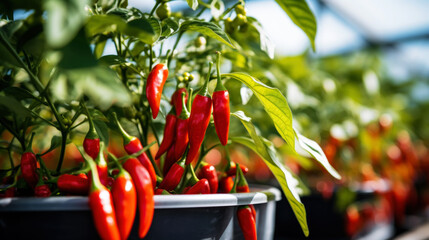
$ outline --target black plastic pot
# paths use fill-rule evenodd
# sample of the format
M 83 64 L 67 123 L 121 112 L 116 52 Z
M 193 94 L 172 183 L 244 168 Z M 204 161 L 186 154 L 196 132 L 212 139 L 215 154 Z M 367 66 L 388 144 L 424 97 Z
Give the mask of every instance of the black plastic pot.
M 195 195 L 155 195 L 155 214 L 149 233 L 145 239 L 244 239 L 236 218 L 236 210 L 239 205 L 254 204 L 257 214 L 257 223 L 258 239 L 273 239 L 274 234 L 276 201 L 281 200 L 281 192 L 276 188 L 264 186 L 254 186 L 251 193 Z M 93 223 L 87 197 L 51 197 L 49 198 L 12 198 L 0 200 L 0 239 L 99 239 Z M 138 216 L 137 215 L 130 239 L 137 239 Z

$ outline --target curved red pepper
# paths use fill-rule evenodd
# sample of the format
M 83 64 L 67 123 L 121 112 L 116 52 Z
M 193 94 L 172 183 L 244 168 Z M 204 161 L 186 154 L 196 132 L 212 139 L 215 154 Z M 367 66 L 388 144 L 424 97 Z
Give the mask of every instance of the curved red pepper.
M 192 104 L 191 112 L 189 120 L 189 127 L 190 147 L 187 155 L 186 164 L 190 164 L 194 160 L 198 154 L 201 145 L 204 139 L 205 133 L 209 123 L 211 114 L 212 106 L 212 100 L 208 92 L 208 84 L 210 77 L 210 73 L 213 63 L 210 63 L 208 75 L 207 79 L 204 86 L 196 96 Z
M 136 189 L 130 176 L 125 170 L 121 169 L 120 173 L 114 182 L 111 189 L 118 227 L 122 240 L 126 240 L 130 234 L 134 221 L 137 208 L 137 198 Z
M 95 159 L 96 167 L 99 178 L 101 182 L 104 186 L 108 186 L 108 168 L 107 163 L 104 157 L 103 149 L 104 147 L 103 143 L 101 143 L 101 150 Z M 92 171 L 89 172 L 89 177 L 91 178 Z
M 185 152 L 189 142 L 189 134 L 188 136 L 189 128 L 189 119 L 190 115 L 189 112 L 186 107 L 185 100 L 185 93 L 182 93 L 181 100 L 182 105 L 182 109 L 183 109 L 180 115 L 177 119 L 176 128 L 176 133 L 175 131 L 176 137 L 176 141 L 174 145 L 174 159 L 180 159 Z
M 182 93 L 185 93 L 185 101 L 184 99 L 185 104 L 187 104 L 188 98 L 188 93 L 186 89 L 187 88 L 178 88 L 173 94 L 171 99 L 171 103 L 174 107 L 176 110 L 176 114 L 177 118 L 181 114 L 183 106 Z
M 210 187 L 210 191 L 211 193 L 215 193 L 217 192 L 219 183 L 218 182 L 218 178 L 217 173 L 215 167 L 209 164 L 205 164 L 200 170 L 197 176 L 198 176 L 198 178 L 202 179 L 204 178 L 208 180 Z
M 178 185 L 183 175 L 185 170 L 184 167 L 184 163 L 183 161 L 179 161 L 178 163 L 173 164 L 173 165 L 168 172 L 162 181 L 159 186 L 159 188 L 164 189 L 168 191 L 171 191 L 175 189 Z
M 244 236 L 244 240 L 257 240 L 256 221 L 254 215 L 251 208 L 248 206 L 240 206 L 237 211 L 237 215 L 239 224 Z
M 82 173 L 78 175 L 64 174 L 60 176 L 59 177 L 57 181 L 57 186 L 60 191 L 63 192 L 80 195 L 87 195 L 89 190 L 90 184 L 87 176 L 83 173 Z
M 161 63 L 155 66 L 150 73 L 147 79 L 146 91 L 146 95 L 152 112 L 153 119 L 155 119 L 158 115 L 161 98 L 164 85 L 168 76 L 168 71 L 167 66 Z
M 49 197 L 51 195 L 51 191 L 48 185 L 44 184 L 42 185 L 37 185 L 34 190 L 35 196 L 38 197 Z
M 230 113 L 229 96 L 228 92 L 222 83 L 221 79 L 220 70 L 220 52 L 217 52 L 217 84 L 213 94 L 213 116 L 215 128 L 217 134 L 220 141 L 222 145 L 226 146 L 228 139 L 229 128 L 230 122 Z
M 159 159 L 161 156 L 163 154 L 170 148 L 175 138 L 175 134 L 176 124 L 177 118 L 173 110 L 167 114 L 164 130 L 163 139 L 160 145 L 157 153 L 155 157 L 155 159 Z
M 26 182 L 30 187 L 34 189 L 38 182 L 39 178 L 38 174 L 37 173 L 37 162 L 35 154 L 33 152 L 29 151 L 22 154 L 21 159 L 21 168 L 22 176 Z
M 137 191 L 137 195 L 139 212 L 140 223 L 139 228 L 139 237 L 141 238 L 145 237 L 151 225 L 154 213 L 154 192 L 151 177 L 149 173 L 146 169 L 140 162 L 140 161 L 134 158 L 130 158 L 122 165 L 128 172 L 131 176 Z
M 107 239 L 118 240 L 121 238 L 117 224 L 116 217 L 113 204 L 112 196 L 109 190 L 105 186 L 101 184 L 95 164 L 93 162 L 87 161 L 90 166 L 92 174 L 91 181 L 91 186 L 89 196 L 89 203 L 92 213 L 94 221 L 95 226 L 101 239 Z
M 201 179 L 194 185 L 185 191 L 184 194 L 207 194 L 211 193 L 210 191 L 210 187 L 209 183 L 207 179 Z
M 172 145 L 168 150 L 165 159 L 163 167 L 163 174 L 166 175 L 170 169 L 171 167 L 178 159 L 175 158 L 175 145 L 177 144 L 177 140 L 176 142 L 172 144 Z

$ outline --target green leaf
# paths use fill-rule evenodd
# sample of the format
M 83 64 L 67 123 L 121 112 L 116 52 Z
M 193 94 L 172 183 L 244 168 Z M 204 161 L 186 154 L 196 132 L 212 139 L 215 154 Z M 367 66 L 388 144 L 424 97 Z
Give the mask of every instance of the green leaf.
M 55 48 L 63 47 L 64 46 L 75 37 L 81 27 L 86 19 L 87 15 L 85 8 L 91 3 L 87 0 L 46 0 L 44 3 L 44 7 L 47 13 L 47 20 L 45 21 L 45 25 L 46 39 L 49 45 Z
M 187 2 L 190 8 L 191 8 L 195 11 L 198 7 L 198 0 L 187 0 Z
M 268 57 L 269 57 L 272 59 L 274 58 L 275 48 L 275 46 L 271 39 L 265 31 L 261 25 L 255 18 L 251 17 L 247 17 L 248 20 L 250 24 L 252 24 L 254 28 L 258 31 L 259 35 L 260 45 L 261 50 L 267 53 Z
M 251 76 L 244 73 L 231 73 L 229 74 L 222 74 L 222 77 L 232 78 L 241 82 L 247 85 L 253 92 L 256 97 L 257 97 L 264 107 L 265 110 L 273 121 L 274 125 L 278 132 L 281 136 L 292 149 L 295 149 L 295 139 L 294 132 L 292 126 L 292 114 L 286 99 L 283 95 L 278 89 L 270 87 L 264 84 L 257 79 Z
M 119 65 L 123 63 L 126 63 L 126 60 L 121 57 L 117 55 L 107 55 L 103 56 L 99 59 L 98 60 L 99 63 L 108 66 Z
M 121 31 L 125 28 L 126 24 L 126 23 L 120 16 L 114 15 L 92 15 L 88 20 L 85 26 L 86 32 L 88 36 L 94 36 L 98 34 L 107 34 L 112 32 Z
M 209 37 L 217 40 L 231 47 L 231 48 L 235 48 L 225 32 L 217 25 L 211 22 L 208 22 L 196 20 L 188 20 L 184 22 L 183 22 L 181 26 L 180 27 L 180 31 L 184 32 L 189 30 L 198 32 Z
M 309 139 L 302 135 L 295 129 L 294 128 L 295 135 L 298 141 L 299 145 L 316 159 L 331 175 L 337 179 L 341 179 L 341 177 L 338 173 L 330 164 L 323 151 L 319 145 L 315 142 L 313 140 Z
M 160 22 L 156 19 L 152 17 L 147 19 L 145 18 L 134 19 L 127 23 L 127 26 L 124 32 L 128 35 L 133 36 L 137 38 L 143 42 L 148 44 L 151 45 L 156 42 L 159 38 L 161 34 L 161 27 Z
M 252 123 L 249 117 L 245 116 L 243 112 L 239 111 L 231 114 L 239 119 L 250 135 L 253 141 L 246 138 L 231 138 L 232 141 L 240 143 L 254 150 L 264 161 L 276 178 L 280 185 L 305 235 L 308 236 L 309 232 L 307 223 L 305 207 L 301 201 L 298 193 L 299 189 L 298 188 L 299 182 L 286 168 L 280 161 L 278 158 L 277 153 L 272 144 L 267 140 L 259 136 L 255 127 Z
M 104 142 L 106 147 L 109 143 L 109 135 L 108 128 L 105 122 L 103 121 L 97 120 L 93 120 L 94 126 L 100 138 L 100 140 Z
M 167 37 L 172 35 L 177 32 L 179 28 L 179 24 L 174 19 L 170 18 L 167 18 L 162 21 L 162 32 L 161 36 L 163 37 Z
M 41 154 L 41 156 L 42 156 L 52 151 L 60 146 L 61 146 L 62 142 L 62 137 L 60 136 L 54 136 L 51 138 L 51 142 L 50 147 L 48 150 Z M 66 144 L 68 144 L 72 141 L 69 139 L 67 139 Z
M 275 0 L 280 6 L 288 15 L 295 24 L 303 30 L 308 37 L 311 43 L 313 51 L 315 51 L 315 40 L 317 29 L 317 23 L 315 18 L 309 7 L 306 2 L 307 1 L 301 0 Z
M 16 116 L 17 119 L 22 120 L 27 117 L 31 117 L 31 112 L 26 108 L 20 102 L 14 98 L 9 96 L 0 96 L 0 111 L 2 116 L 6 116 L 8 112 Z
M 42 103 L 42 101 L 38 98 L 35 97 L 32 93 L 27 90 L 23 88 L 15 87 L 8 87 L 2 90 L 6 95 L 14 98 L 18 100 L 28 99 L 32 99 Z

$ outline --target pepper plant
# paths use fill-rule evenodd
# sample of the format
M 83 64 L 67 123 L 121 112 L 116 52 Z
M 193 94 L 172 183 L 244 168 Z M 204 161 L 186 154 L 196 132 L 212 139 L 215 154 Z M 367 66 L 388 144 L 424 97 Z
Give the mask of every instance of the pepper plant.
M 200 173 L 200 168 L 214 170 L 204 162 L 204 157 L 211 149 L 219 148 L 229 160 L 228 148 L 234 145 L 243 145 L 260 156 L 277 179 L 306 236 L 308 232 L 305 208 L 299 198 L 296 176 L 280 161 L 272 143 L 259 133 L 259 128 L 270 126 L 275 134 L 280 136 L 291 155 L 297 155 L 295 148 L 297 143 L 335 178 L 341 178 L 329 164 L 321 148 L 313 141 L 300 134 L 292 125 L 292 114 L 286 99 L 280 90 L 269 86 L 248 73 L 256 66 L 263 69 L 264 59 L 273 58 L 273 47 L 258 20 L 246 14 L 246 5 L 244 1 L 233 2 L 188 0 L 182 4 L 182 11 L 171 12 L 169 0 L 156 0 L 148 13 L 128 5 L 126 0 L 97 1 L 63 0 L 33 1 L 7 0 L 1 2 L 0 47 L 0 108 L 2 113 L 0 117 L 2 176 L 6 185 L 2 190 L 16 189 L 19 197 L 33 195 L 33 185 L 39 180 L 49 185 L 53 195 L 80 194 L 87 188 L 97 227 L 116 223 L 97 218 L 96 214 L 115 219 L 111 212 L 101 212 L 114 207 L 117 193 L 113 188 L 114 201 L 105 201 L 100 197 L 107 187 L 120 185 L 126 170 L 135 184 L 140 214 L 139 237 L 145 237 L 153 217 L 153 193 L 211 193 L 210 185 L 217 184 L 217 173 Z M 306 33 L 315 51 L 314 42 L 317 26 L 313 15 L 305 1 L 276 0 L 279 5 L 298 27 Z M 219 192 L 231 192 L 236 169 L 241 170 L 230 159 L 226 166 L 215 166 L 220 173 Z M 85 163 L 70 164 L 67 148 L 76 144 Z M 251 111 L 243 112 L 249 105 L 257 112 L 264 111 L 265 123 L 254 125 L 251 117 L 257 117 Z M 122 221 L 120 229 L 111 225 L 112 237 L 127 236 L 128 227 Z M 258 101 L 244 102 L 243 89 L 250 90 Z M 116 137 L 123 136 L 124 151 L 118 151 Z M 32 155 L 28 167 L 19 156 L 24 153 Z M 229 67 L 241 72 L 221 73 Z M 17 17 L 18 10 L 26 10 L 24 17 Z M 153 154 L 157 145 L 162 145 L 157 155 Z M 229 132 L 230 125 L 242 130 Z M 21 173 L 31 179 L 18 180 Z M 204 14 L 211 14 L 210 18 L 203 18 Z

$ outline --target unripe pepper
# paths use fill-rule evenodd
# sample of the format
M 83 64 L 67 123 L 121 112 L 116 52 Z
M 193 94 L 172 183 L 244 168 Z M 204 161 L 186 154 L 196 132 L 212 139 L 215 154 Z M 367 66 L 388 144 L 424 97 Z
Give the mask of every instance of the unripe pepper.
M 216 193 L 218 189 L 218 178 L 216 170 L 214 166 L 206 163 L 202 163 L 203 165 L 203 166 L 197 176 L 198 178 L 202 179 L 204 178 L 208 180 L 210 187 L 210 192 L 212 193 Z
M 31 148 L 34 135 L 34 133 L 33 133 L 30 140 L 29 144 L 24 152 L 21 157 L 21 168 L 22 176 L 26 182 L 30 187 L 34 189 L 38 182 L 39 178 L 38 174 L 37 173 L 37 164 L 36 155 L 33 153 Z
M 92 213 L 94 221 L 95 226 L 99 235 L 103 239 L 108 239 L 117 240 L 121 239 L 116 219 L 116 216 L 113 204 L 112 196 L 109 190 L 102 184 L 101 184 L 95 164 L 93 161 L 85 159 L 88 165 L 90 166 L 92 174 L 91 175 L 91 185 L 89 195 L 89 203 Z
M 167 66 L 161 63 L 155 66 L 150 73 L 147 79 L 146 91 L 146 95 L 152 112 L 153 120 L 157 117 L 159 110 L 162 93 L 164 85 L 168 76 L 168 71 Z
M 222 83 L 221 79 L 220 68 L 220 52 L 217 52 L 217 84 L 213 94 L 213 116 L 215 128 L 217 134 L 220 141 L 222 145 L 226 146 L 228 139 L 229 128 L 230 122 L 230 113 L 229 96 L 228 92 Z
M 143 147 L 140 141 L 137 137 L 130 136 L 122 127 L 115 115 L 114 115 L 118 127 L 123 138 L 123 143 L 125 151 L 129 154 L 133 154 L 138 152 L 142 150 L 144 148 Z M 137 157 L 140 162 L 150 175 L 150 178 L 152 182 L 153 189 L 155 189 L 156 185 L 156 173 L 153 165 L 150 160 L 144 152 Z
M 114 182 L 111 189 L 118 227 L 122 240 L 126 240 L 130 234 L 133 224 L 137 208 L 137 196 L 136 189 L 129 173 L 124 170 L 120 164 L 118 164 L 120 171 L 118 176 Z
M 83 173 L 76 175 L 66 174 L 60 175 L 57 181 L 57 185 L 58 189 L 62 192 L 80 195 L 87 195 L 90 187 L 90 183 L 87 176 Z
M 160 145 L 157 153 L 155 157 L 155 159 L 159 159 L 163 153 L 164 154 L 171 146 L 175 138 L 175 134 L 177 118 L 175 113 L 174 108 L 167 114 L 164 130 L 163 139 Z
M 184 166 L 184 160 L 181 160 L 173 165 L 168 172 L 159 186 L 159 188 L 164 189 L 168 191 L 172 191 L 173 190 L 178 186 L 185 171 Z
M 175 131 L 176 137 L 176 141 L 174 145 L 174 159 L 180 159 L 185 152 L 189 142 L 189 117 L 190 115 L 186 107 L 185 100 L 185 93 L 182 93 L 181 98 L 182 107 L 182 111 L 180 115 L 177 119 L 176 127 Z
M 240 206 L 237 211 L 237 216 L 240 227 L 243 233 L 244 239 L 247 240 L 256 240 L 257 238 L 256 225 L 256 221 L 253 213 L 251 208 L 248 206 Z
M 209 123 L 212 107 L 212 100 L 209 94 L 208 89 L 208 83 L 210 79 L 210 74 L 213 63 L 210 62 L 208 74 L 207 79 L 204 85 L 200 91 L 196 95 L 192 105 L 191 112 L 189 120 L 189 129 L 189 138 L 190 147 L 187 155 L 186 164 L 190 164 L 196 157 L 202 143 L 204 139 L 205 133 Z
M 174 107 L 176 111 L 176 116 L 179 117 L 182 111 L 183 102 L 182 97 L 182 93 L 185 93 L 185 104 L 187 104 L 188 98 L 188 93 L 186 89 L 187 88 L 178 88 L 173 94 L 171 99 L 171 103 Z
M 94 125 L 91 117 L 90 116 L 89 112 L 87 112 L 88 116 L 89 126 L 89 130 L 85 137 L 83 144 L 83 147 L 85 151 L 88 155 L 94 159 L 96 159 L 100 151 L 100 139 L 94 127 Z
M 140 238 L 145 237 L 148 232 L 151 225 L 154 213 L 154 189 L 152 183 L 151 177 L 149 173 L 146 169 L 140 162 L 140 161 L 134 158 L 126 160 L 123 166 L 131 176 L 137 191 L 137 195 L 139 214 L 139 227 L 138 234 Z
M 239 166 L 238 162 L 236 165 L 237 165 L 236 172 L 237 170 L 236 177 L 236 184 L 234 184 L 233 192 L 242 193 L 246 193 L 250 192 L 248 184 L 240 167 Z

